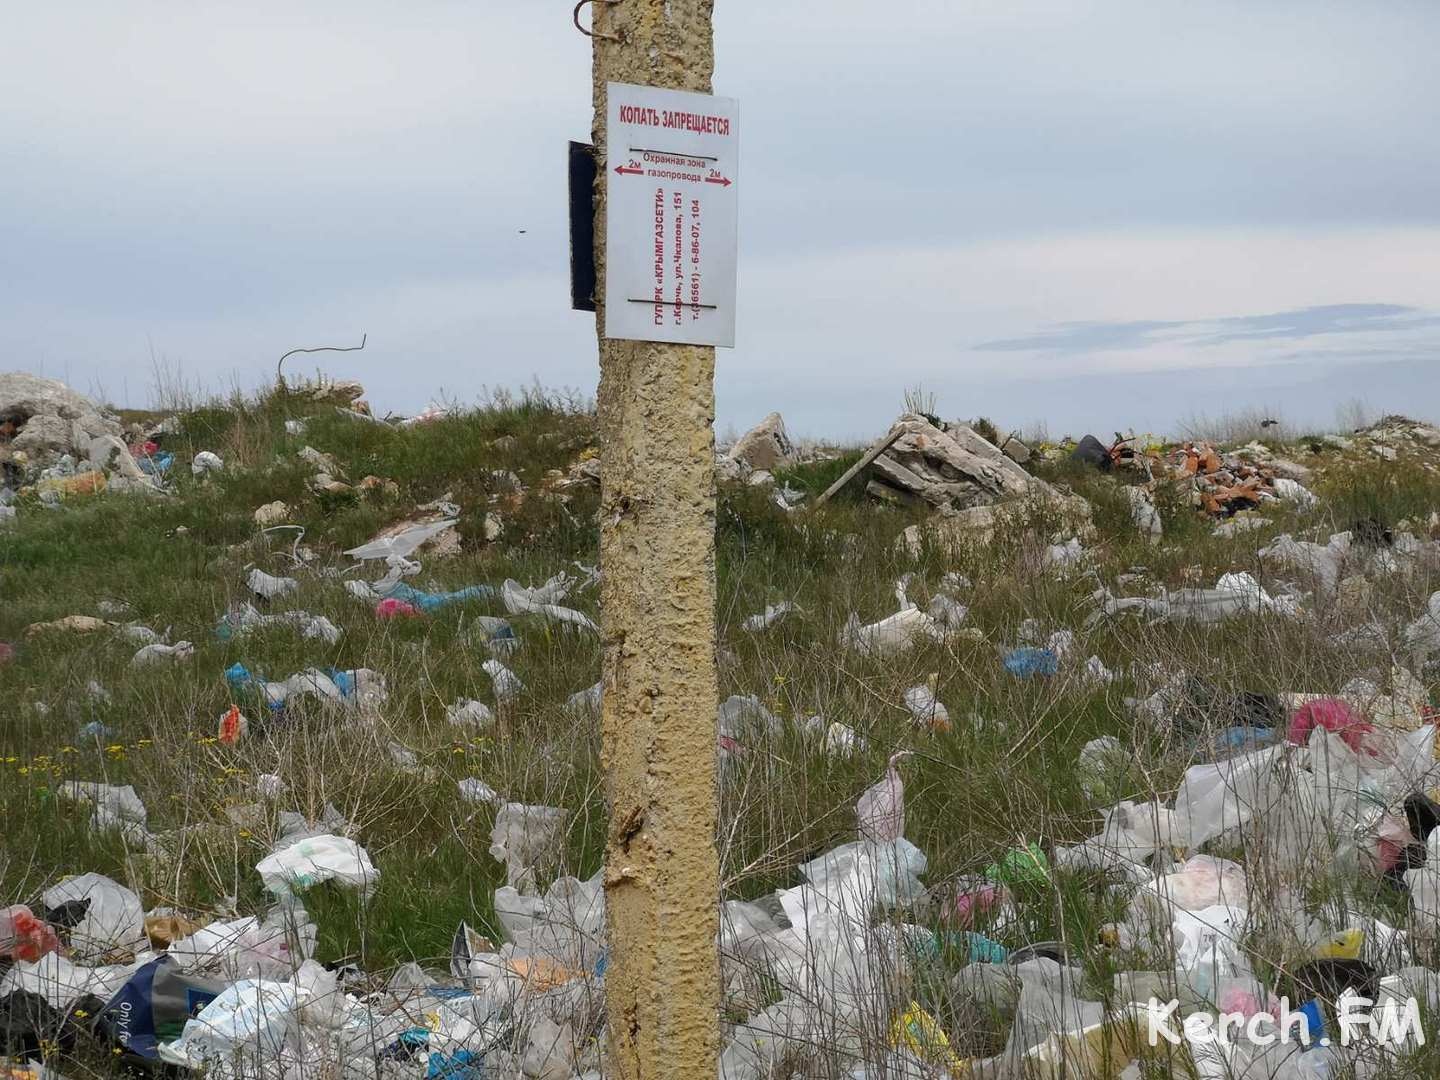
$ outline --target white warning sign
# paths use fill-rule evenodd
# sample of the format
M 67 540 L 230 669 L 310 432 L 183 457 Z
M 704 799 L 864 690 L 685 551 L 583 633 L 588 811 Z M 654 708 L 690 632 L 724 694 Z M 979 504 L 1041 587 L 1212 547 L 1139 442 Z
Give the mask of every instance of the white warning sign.
M 737 102 L 733 99 L 612 82 L 608 85 L 605 310 L 605 333 L 608 338 L 734 346 L 737 248 L 738 154 Z

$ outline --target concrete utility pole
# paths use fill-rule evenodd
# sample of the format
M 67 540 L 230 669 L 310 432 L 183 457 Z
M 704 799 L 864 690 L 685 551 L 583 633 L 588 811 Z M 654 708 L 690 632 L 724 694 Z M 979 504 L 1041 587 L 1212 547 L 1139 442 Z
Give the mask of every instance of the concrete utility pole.
M 607 181 L 606 84 L 611 81 L 709 93 L 713 69 L 712 0 L 593 0 L 593 142 L 597 148 L 596 217 L 597 324 L 601 370 L 598 406 L 602 441 L 601 622 L 604 644 L 603 759 L 610 816 L 604 873 L 609 951 L 606 978 L 609 1080 L 689 1080 L 717 1075 L 719 1005 L 716 744 L 715 595 L 714 348 L 605 338 L 605 234 Z

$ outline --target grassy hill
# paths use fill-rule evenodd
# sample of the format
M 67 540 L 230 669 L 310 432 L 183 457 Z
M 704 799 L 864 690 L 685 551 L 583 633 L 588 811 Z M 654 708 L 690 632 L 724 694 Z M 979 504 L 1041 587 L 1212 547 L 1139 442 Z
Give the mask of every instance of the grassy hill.
M 458 552 L 418 556 L 424 570 L 408 584 L 434 592 L 514 579 L 526 587 L 597 561 L 596 487 L 559 482 L 596 451 L 596 418 L 581 406 L 535 394 L 405 427 L 361 420 L 294 393 L 186 411 L 160 445 L 175 456 L 165 496 L 71 496 L 56 510 L 22 497 L 17 522 L 0 531 L 0 638 L 15 648 L 0 670 L 0 902 L 30 902 L 62 876 L 97 870 L 196 920 L 262 911 L 268 902 L 254 866 L 271 848 L 283 810 L 317 820 L 333 805 L 381 872 L 370 901 L 328 884 L 305 895 L 325 964 L 356 963 L 377 983 L 407 960 L 444 973 L 459 922 L 503 941 L 492 903 L 505 869 L 489 852 L 495 807 L 466 800 L 458 782 L 477 777 L 509 800 L 570 810 L 564 867 L 583 879 L 599 869 L 605 833 L 596 715 L 564 704 L 600 677 L 595 636 L 504 609 L 498 600 L 459 603 L 416 618 L 380 619 L 344 582 L 379 578 L 383 565 L 357 566 L 342 553 L 438 499 L 459 505 Z M 1440 501 L 1435 452 L 1417 443 L 1384 461 L 1361 439 L 1350 451 L 1304 438 L 1275 449 L 1311 467 L 1318 506 L 1268 505 L 1263 527 L 1224 538 L 1192 507 L 1160 495 L 1165 537 L 1154 546 L 1132 524 L 1123 478 L 1051 458 L 1033 469 L 1089 500 L 1094 520 L 1080 567 L 1048 565 L 1045 552 L 1067 529 L 1043 513 L 1005 525 L 990 542 L 907 553 L 895 541 L 922 513 L 867 503 L 855 489 L 820 509 L 781 510 L 766 487 L 723 484 L 719 517 L 718 605 L 721 694 L 754 696 L 781 724 L 742 739 L 722 768 L 721 860 L 726 899 L 757 899 L 798 882 L 797 865 L 855 836 L 855 800 L 905 748 L 906 836 L 926 854 L 932 898 L 912 919 L 945 934 L 943 897 L 1020 846 L 1072 844 L 1095 834 L 1109 805 L 1171 797 L 1187 765 L 1213 756 L 1210 738 L 1226 719 L 1145 721 L 1131 705 L 1179 675 L 1225 691 L 1336 693 L 1357 674 L 1386 682 L 1402 652 L 1399 635 L 1440 585 L 1440 561 L 1428 546 Z M 1261 564 L 1256 552 L 1281 531 L 1318 541 L 1367 519 L 1418 538 L 1426 552 L 1393 572 L 1356 561 L 1354 596 L 1299 599 L 1303 618 L 1246 615 L 1209 626 L 1119 618 L 1088 623 L 1100 585 L 1120 595 L 1212 584 L 1225 572 L 1248 571 L 1277 595 L 1306 577 Z M 993 935 L 1007 948 L 1059 940 L 1099 986 L 1124 963 L 1099 935 L 1127 902 L 1099 872 L 1059 872 L 1013 886 L 1019 917 Z M 867 624 L 896 612 L 895 581 L 910 574 L 907 597 L 926 608 L 948 573 L 969 579 L 951 594 L 968 609 L 962 632 L 877 659 L 836 646 L 851 613 Z M 310 668 L 378 671 L 389 689 L 385 703 L 367 710 L 305 702 L 276 714 L 224 677 L 236 663 L 273 681 Z M 973 1010 L 950 984 L 963 959 L 945 947 L 917 973 L 911 991 L 967 1056 L 1003 1046 L 1008 1024 Z M 73 780 L 132 786 L 147 808 L 151 851 L 92 825 L 90 809 L 60 793 Z M 1318 862 L 1295 886 L 1316 904 L 1344 901 L 1403 924 L 1405 893 Z M 26 629 L 73 614 L 142 626 L 195 647 L 189 659 L 132 667 L 139 644 L 121 630 Z M 219 621 L 237 604 L 327 617 L 342 633 L 332 644 L 284 623 L 222 638 Z M 478 616 L 508 617 L 522 645 L 499 656 L 524 685 L 515 703 L 502 707 L 482 664 L 493 656 Z M 1001 664 L 1004 652 L 1064 630 L 1077 636 L 1055 677 L 1016 678 Z M 859 450 L 779 472 L 777 478 L 814 496 Z M 950 718 L 948 731 L 915 724 L 903 694 L 930 679 Z M 315 492 L 305 446 L 330 455 L 351 491 Z M 245 584 L 252 568 L 298 581 L 293 594 L 262 605 Z M 497 711 L 493 726 L 452 725 L 446 707 L 473 698 Z M 833 721 L 850 726 L 867 744 L 849 757 L 826 752 L 823 731 Z M 762 632 L 742 629 L 743 620 L 784 599 L 801 610 Z M 1080 764 L 1082 747 L 1112 735 L 1121 751 L 1097 772 Z M 216 724 L 236 704 L 250 723 L 237 745 L 222 745 Z M 285 528 L 262 530 L 253 513 L 278 499 L 290 509 Z M 224 470 L 194 478 L 187 465 L 203 449 L 220 455 Z M 598 620 L 594 588 L 578 587 L 565 602 Z M 1360 645 L 1343 631 L 1375 621 L 1379 642 Z M 1109 684 L 1085 676 L 1090 656 L 1116 676 Z M 262 796 L 256 777 L 276 775 L 285 794 Z M 1414 664 L 1428 690 L 1436 671 Z M 732 1019 L 758 1005 L 732 1001 Z

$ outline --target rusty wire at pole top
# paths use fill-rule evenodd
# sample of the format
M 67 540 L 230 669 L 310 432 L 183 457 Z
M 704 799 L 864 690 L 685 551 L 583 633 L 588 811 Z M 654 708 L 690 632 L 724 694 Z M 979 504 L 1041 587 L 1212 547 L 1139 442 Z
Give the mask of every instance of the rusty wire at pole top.
M 576 29 L 586 36 L 593 38 L 598 37 L 605 40 L 617 41 L 621 40 L 618 36 L 604 33 L 597 33 L 592 30 L 588 30 L 580 23 L 580 11 L 588 3 L 597 3 L 618 4 L 624 0 L 578 0 L 572 12 L 572 20 Z

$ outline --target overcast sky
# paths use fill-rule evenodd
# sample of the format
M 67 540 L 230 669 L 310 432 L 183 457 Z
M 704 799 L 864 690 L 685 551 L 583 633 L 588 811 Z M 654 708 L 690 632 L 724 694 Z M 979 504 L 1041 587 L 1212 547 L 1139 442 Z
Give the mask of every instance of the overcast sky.
M 1436 0 L 1093 0 L 716 0 L 716 92 L 740 99 L 742 178 L 738 344 L 718 354 L 719 427 L 745 427 L 777 408 L 798 435 L 858 436 L 882 431 L 914 384 L 934 392 L 945 415 L 989 415 L 1004 427 L 1045 423 L 1053 435 L 1130 427 L 1168 431 L 1195 417 L 1263 407 L 1297 424 L 1333 422 L 1340 403 L 1440 417 L 1440 12 Z M 570 26 L 570 0 L 110 3 L 7 4 L 0 45 L 0 368 L 39 371 L 132 405 L 151 397 L 155 363 L 206 389 L 259 385 L 289 347 L 370 339 L 366 352 L 323 360 L 327 369 L 365 381 L 376 410 L 415 410 L 438 395 L 473 401 L 486 388 L 534 381 L 592 394 L 597 377 L 593 317 L 568 310 L 564 143 L 589 136 L 589 42 Z

